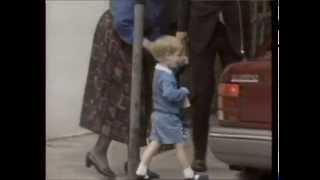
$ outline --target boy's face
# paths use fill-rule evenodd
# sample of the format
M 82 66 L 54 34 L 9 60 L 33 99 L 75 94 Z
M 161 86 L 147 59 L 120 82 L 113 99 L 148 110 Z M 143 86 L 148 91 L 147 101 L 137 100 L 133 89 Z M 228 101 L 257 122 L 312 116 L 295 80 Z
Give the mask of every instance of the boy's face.
M 182 53 L 179 51 L 176 52 L 176 53 L 172 55 L 167 57 L 168 63 L 168 67 L 172 69 L 173 69 L 179 66 L 187 65 L 188 64 L 188 60 L 187 56 L 186 56 Z

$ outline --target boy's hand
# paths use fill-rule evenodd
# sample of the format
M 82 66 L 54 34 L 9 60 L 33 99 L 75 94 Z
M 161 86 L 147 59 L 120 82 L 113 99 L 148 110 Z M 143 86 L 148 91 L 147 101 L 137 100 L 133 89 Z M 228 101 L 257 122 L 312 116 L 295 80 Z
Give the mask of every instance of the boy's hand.
M 189 108 L 191 105 L 188 97 L 186 97 L 184 101 L 183 107 L 185 108 Z
M 183 127 L 182 131 L 183 135 L 183 138 L 187 139 L 190 135 L 190 131 L 187 127 Z
M 188 95 L 190 95 L 190 91 L 185 87 L 183 87 L 179 88 L 183 91 Z

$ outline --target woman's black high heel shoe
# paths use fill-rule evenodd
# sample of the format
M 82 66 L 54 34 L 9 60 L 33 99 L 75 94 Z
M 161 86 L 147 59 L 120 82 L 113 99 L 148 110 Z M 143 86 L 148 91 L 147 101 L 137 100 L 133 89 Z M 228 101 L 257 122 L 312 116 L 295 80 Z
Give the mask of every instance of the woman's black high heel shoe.
M 108 168 L 103 168 L 99 167 L 99 166 L 96 159 L 95 158 L 89 151 L 86 156 L 86 167 L 89 168 L 93 165 L 98 172 L 105 176 L 110 177 L 116 177 L 115 173 L 110 169 Z

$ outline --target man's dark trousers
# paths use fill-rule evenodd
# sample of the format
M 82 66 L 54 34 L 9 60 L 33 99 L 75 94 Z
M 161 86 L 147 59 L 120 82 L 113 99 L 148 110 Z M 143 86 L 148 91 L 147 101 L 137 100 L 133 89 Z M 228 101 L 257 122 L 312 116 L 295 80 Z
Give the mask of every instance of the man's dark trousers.
M 193 124 L 193 128 L 194 156 L 195 160 L 201 160 L 205 161 L 207 148 L 209 124 L 210 108 L 215 86 L 214 63 L 218 53 L 224 67 L 231 63 L 236 62 L 241 60 L 240 45 L 240 27 L 238 2 L 229 0 L 227 1 L 192 2 L 190 3 L 190 15 L 188 31 L 190 46 L 190 64 L 192 68 L 192 92 L 194 93 L 193 110 L 192 116 Z M 219 21 L 219 12 L 223 13 L 224 24 Z

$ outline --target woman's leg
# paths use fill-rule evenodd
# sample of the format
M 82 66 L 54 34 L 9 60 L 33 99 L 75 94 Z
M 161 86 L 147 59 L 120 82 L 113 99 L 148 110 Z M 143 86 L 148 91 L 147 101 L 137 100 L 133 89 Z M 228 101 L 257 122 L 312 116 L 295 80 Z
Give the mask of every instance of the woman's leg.
M 101 135 L 100 135 L 95 146 L 94 147 L 91 151 L 87 153 L 86 160 L 86 166 L 90 168 L 92 164 L 95 167 L 98 172 L 105 176 L 110 177 L 114 177 L 116 176 L 114 172 L 110 169 L 109 164 L 107 157 L 107 151 L 111 142 L 111 139 L 108 137 Z
M 97 140 L 96 144 L 92 150 L 90 151 L 93 156 L 95 157 L 96 161 L 99 164 L 97 165 L 103 169 L 109 169 L 109 162 L 107 156 L 107 152 L 109 147 L 112 140 L 108 137 L 106 136 L 100 135 Z

